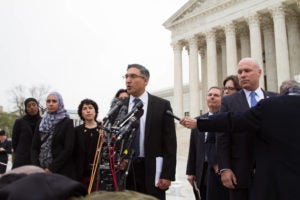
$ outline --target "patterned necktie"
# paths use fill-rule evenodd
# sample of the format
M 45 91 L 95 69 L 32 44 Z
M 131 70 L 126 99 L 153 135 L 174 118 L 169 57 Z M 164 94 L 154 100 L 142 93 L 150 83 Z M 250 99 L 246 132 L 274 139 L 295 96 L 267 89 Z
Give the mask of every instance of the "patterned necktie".
M 257 103 L 256 97 L 255 99 L 256 94 L 253 90 L 250 94 L 250 101 L 251 107 L 254 107 Z
M 134 155 L 136 157 L 138 157 L 140 153 L 140 147 L 139 143 L 140 137 L 140 119 L 138 119 L 137 122 L 139 126 L 134 132 L 135 134 L 134 142 L 133 146 L 135 154 L 134 152 Z M 132 109 L 134 109 L 137 103 L 139 103 L 141 100 L 138 98 L 136 98 L 134 100 L 133 99 L 134 105 Z

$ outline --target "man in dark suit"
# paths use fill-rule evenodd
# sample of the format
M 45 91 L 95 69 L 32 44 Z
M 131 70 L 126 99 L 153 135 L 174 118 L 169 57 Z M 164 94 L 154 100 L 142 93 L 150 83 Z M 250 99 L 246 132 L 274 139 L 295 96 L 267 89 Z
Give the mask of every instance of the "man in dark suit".
M 256 133 L 256 137 L 261 143 L 256 143 L 254 147 L 256 151 L 255 157 L 256 163 L 256 170 L 252 187 L 251 195 L 251 199 L 256 200 L 264 200 L 268 199 L 277 200 L 290 200 L 299 198 L 300 192 L 298 185 L 300 177 L 300 159 L 299 155 L 300 149 L 299 143 L 300 141 L 299 130 L 300 108 L 300 84 L 294 81 L 287 81 L 282 84 L 281 89 L 282 96 L 262 100 L 254 107 L 243 113 L 221 113 L 208 118 L 196 120 L 192 118 L 184 118 L 179 122 L 186 127 L 191 128 L 198 127 L 199 131 L 217 131 L 240 132 L 241 135 L 246 133 L 241 131 L 251 131 L 252 134 Z
M 171 181 L 175 181 L 176 161 L 176 151 L 177 145 L 174 119 L 166 115 L 166 111 L 171 109 L 170 102 L 150 94 L 146 90 L 150 75 L 148 70 L 144 66 L 137 64 L 128 65 L 126 76 L 125 74 L 127 91 L 131 95 L 125 101 L 129 112 L 131 111 L 137 98 L 143 103 L 144 112 L 140 120 L 139 132 L 136 136 L 138 139 L 133 146 L 138 148 L 135 152 L 127 178 L 126 189 L 133 190 L 154 196 L 160 199 L 165 199 L 165 191 L 169 188 Z M 158 176 L 158 180 L 154 179 L 157 174 Z
M 198 189 L 200 190 L 201 200 L 223 200 L 229 199 L 228 190 L 221 184 L 220 179 L 218 173 L 218 166 L 216 156 L 216 144 L 215 146 L 216 139 L 214 132 L 208 132 L 202 133 L 197 130 L 199 129 L 193 129 L 191 132 L 188 158 L 186 174 L 188 175 L 188 180 L 192 185 L 196 181 Z M 197 117 L 206 117 L 215 113 L 220 109 L 221 103 L 221 98 L 222 92 L 221 88 L 217 87 L 211 87 L 208 91 L 207 97 L 206 99 L 209 112 L 201 116 Z M 196 199 L 199 199 L 197 192 L 195 192 Z
M 249 192 L 248 190 L 253 172 L 254 163 L 253 156 L 254 135 L 250 132 L 246 131 L 243 135 L 238 132 L 234 132 L 230 135 L 227 131 L 217 136 L 217 147 L 218 161 L 223 185 L 230 189 L 230 200 L 248 200 L 249 196 Z M 243 89 L 231 95 L 223 97 L 220 112 L 225 112 L 246 111 L 251 107 L 251 103 L 254 104 L 262 99 L 271 97 L 276 94 L 264 91 L 259 87 L 259 79 L 261 75 L 261 69 L 256 61 L 252 58 L 243 58 L 238 65 L 238 77 L 240 84 Z M 252 99 L 249 95 L 253 94 Z
M 201 199 L 206 200 L 207 175 L 207 161 L 205 161 L 205 149 L 204 145 L 205 141 L 205 133 L 199 132 L 197 128 L 191 130 L 188 158 L 187 163 L 187 167 L 186 171 L 187 179 L 192 186 L 194 191 L 195 197 L 196 200 L 199 200 L 201 195 Z M 203 117 L 207 117 L 208 113 L 205 114 L 200 116 Z

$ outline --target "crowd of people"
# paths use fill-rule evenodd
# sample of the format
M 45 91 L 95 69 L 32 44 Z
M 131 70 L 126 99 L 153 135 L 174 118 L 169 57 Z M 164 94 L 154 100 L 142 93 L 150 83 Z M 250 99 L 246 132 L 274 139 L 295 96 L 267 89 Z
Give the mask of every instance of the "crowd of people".
M 297 120 L 300 116 L 295 106 L 299 105 L 300 84 L 293 80 L 283 82 L 280 89 L 280 96 L 273 92 L 265 91 L 258 86 L 262 70 L 255 60 L 251 58 L 244 58 L 238 63 L 237 75 L 238 81 L 232 80 L 231 86 L 226 86 L 229 76 L 223 81 L 223 95 L 222 100 L 217 98 L 214 100 L 222 102 L 217 109 L 220 112 L 212 112 L 211 95 L 213 87 L 208 91 L 207 100 L 209 113 L 195 118 L 185 117 L 179 121 L 184 126 L 192 129 L 188 164 L 187 169 L 188 181 L 196 180 L 202 199 L 213 200 L 257 200 L 270 199 L 277 200 L 296 199 L 299 195 L 296 188 L 296 179 L 300 178 L 300 172 L 298 168 L 299 160 L 295 154 L 299 150 L 296 144 L 300 141 L 297 135 Z M 197 139 L 193 138 L 195 134 L 199 134 Z M 197 149 L 193 146 L 197 142 Z M 195 193 L 197 200 L 199 194 Z M 236 114 L 244 111 L 244 114 Z M 227 92 L 231 89 L 232 93 Z M 212 140 L 210 135 L 214 136 Z
M 100 130 L 107 131 L 105 123 L 109 120 L 113 121 L 120 116 L 117 113 L 102 121 L 97 121 L 98 111 L 98 106 L 96 102 L 88 98 L 81 101 L 78 107 L 78 115 L 84 123 L 75 127 L 65 108 L 62 96 L 59 92 L 51 92 L 46 99 L 46 112 L 41 116 L 39 110 L 39 103 L 34 97 L 27 98 L 24 103 L 26 115 L 15 121 L 12 136 L 12 148 L 6 148 L 0 134 L 0 159 L 5 147 L 5 164 L 8 158 L 7 154 L 13 149 L 13 173 L 4 174 L 0 180 L 0 197 L 5 199 L 11 196 L 19 199 L 20 195 L 11 195 L 9 187 L 21 180 L 29 187 L 37 185 L 28 183 L 39 178 L 48 181 L 61 176 L 80 183 L 82 187 L 75 184 L 66 188 L 60 185 L 51 185 L 51 187 L 61 187 L 67 191 L 84 195 L 88 192 L 91 181 L 94 177 L 92 172 L 95 166 L 95 158 L 98 150 Z M 126 190 L 131 190 L 148 195 L 160 199 L 166 199 L 165 192 L 175 179 L 176 159 L 176 149 L 177 145 L 174 119 L 170 118 L 165 114 L 167 110 L 172 110 L 169 101 L 150 94 L 146 89 L 150 76 L 148 69 L 138 64 L 130 64 L 125 75 L 126 89 L 120 89 L 116 94 L 111 109 L 116 108 L 113 104 L 120 101 L 122 105 L 118 112 L 130 113 L 134 111 L 136 101 L 142 102 L 143 111 L 136 126 L 133 130 L 136 139 L 132 139 L 132 145 L 129 150 L 139 147 L 132 152 L 132 157 L 128 156 L 123 158 L 121 170 L 127 169 L 126 180 Z M 92 186 L 92 192 L 96 192 L 101 181 L 96 174 Z M 32 176 L 33 166 L 38 166 L 36 173 L 45 172 L 41 175 Z M 42 184 L 38 193 L 49 193 L 48 188 L 43 188 Z M 16 186 L 14 192 L 18 193 L 17 189 L 23 190 Z M 58 182 L 64 183 L 66 179 L 62 179 Z M 22 173 L 27 175 L 13 175 Z M 86 192 L 81 192 L 84 187 Z M 6 167 L 2 172 L 6 171 Z
M 149 70 L 140 64 L 132 64 L 127 66 L 127 71 L 124 77 L 127 89 L 120 89 L 116 94 L 112 102 L 111 112 L 102 122 L 97 119 L 99 110 L 97 103 L 91 99 L 85 98 L 79 103 L 77 112 L 83 123 L 75 127 L 65 108 L 62 96 L 59 92 L 51 92 L 46 99 L 47 110 L 42 117 L 39 111 L 39 102 L 34 98 L 30 97 L 24 101 L 25 115 L 15 121 L 12 136 L 12 145 L 6 138 L 4 130 L 0 130 L 0 173 L 4 174 L 0 179 L 0 197 L 4 199 L 13 196 L 17 199 L 20 197 L 16 192 L 12 195 L 11 187 L 23 190 L 21 183 L 28 186 L 36 187 L 39 179 L 48 183 L 55 179 L 59 181 L 50 187 L 62 187 L 62 192 L 57 193 L 56 199 L 61 199 L 72 196 L 84 196 L 90 192 L 88 188 L 95 194 L 103 182 L 100 177 L 93 174 L 99 152 L 99 142 L 101 137 L 107 137 L 111 133 L 101 134 L 121 120 L 122 113 L 126 116 L 132 113 L 128 121 L 136 123 L 131 132 L 132 137 L 127 150 L 119 153 L 125 155 L 119 162 L 119 170 L 123 170 L 126 178 L 122 189 L 136 191 L 135 195 L 143 193 L 145 199 L 148 195 L 161 200 L 166 200 L 166 191 L 175 179 L 177 142 L 174 119 L 166 114 L 172 109 L 169 101 L 150 94 L 146 89 L 150 78 Z M 180 120 L 180 124 L 191 129 L 189 150 L 186 173 L 188 182 L 192 185 L 197 200 L 230 200 L 291 199 L 297 195 L 296 181 L 300 174 L 298 167 L 300 163 L 297 154 L 300 150 L 297 143 L 298 139 L 295 133 L 299 116 L 298 108 L 300 85 L 295 81 L 287 81 L 282 84 L 280 98 L 276 93 L 263 90 L 259 85 L 259 81 L 262 69 L 253 58 L 243 58 L 239 63 L 237 69 L 237 75 L 230 75 L 223 82 L 223 86 L 210 86 L 207 92 L 206 102 L 208 109 L 208 113 L 195 117 L 185 117 Z M 8 156 L 10 152 L 14 152 L 12 170 L 5 174 Z M 57 192 L 45 187 L 45 192 L 42 187 L 37 193 Z M 139 117 L 135 116 L 139 104 L 143 106 Z M 108 127 L 107 120 L 112 122 Z M 114 184 L 114 190 L 119 189 Z M 17 186 L 11 184 L 19 182 Z M 112 177 L 116 172 L 112 171 Z

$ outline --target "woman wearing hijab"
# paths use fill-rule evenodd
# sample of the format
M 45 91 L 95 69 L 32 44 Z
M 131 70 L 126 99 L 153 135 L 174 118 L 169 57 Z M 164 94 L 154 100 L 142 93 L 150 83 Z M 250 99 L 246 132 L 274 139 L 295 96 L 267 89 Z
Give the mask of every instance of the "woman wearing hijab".
M 26 114 L 21 118 L 16 120 L 14 126 L 13 125 L 12 140 L 12 146 L 14 153 L 13 160 L 13 164 L 12 168 L 21 167 L 19 166 L 27 165 L 31 164 L 31 148 L 34 131 L 38 122 L 41 118 L 39 111 L 39 107 L 38 102 L 35 98 L 27 98 L 24 102 L 25 108 L 25 112 Z
M 45 115 L 42 119 L 37 128 L 34 135 L 32 146 L 32 164 L 39 166 L 49 173 L 56 173 L 64 175 L 70 178 L 75 179 L 75 171 L 73 158 L 72 156 L 74 147 L 75 137 L 73 122 L 69 117 L 64 107 L 62 96 L 56 92 L 52 92 L 47 96 L 46 104 L 47 110 Z

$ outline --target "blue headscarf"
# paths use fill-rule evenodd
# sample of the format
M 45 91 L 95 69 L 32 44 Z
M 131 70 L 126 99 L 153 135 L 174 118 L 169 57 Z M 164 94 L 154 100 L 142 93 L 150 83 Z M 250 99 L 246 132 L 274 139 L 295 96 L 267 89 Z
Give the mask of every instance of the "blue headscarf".
M 47 111 L 41 122 L 39 126 L 39 131 L 44 133 L 48 133 L 52 132 L 58 123 L 66 117 L 69 117 L 66 110 L 65 111 L 63 100 L 61 95 L 57 92 L 51 92 L 47 97 L 47 98 L 51 95 L 57 96 L 56 97 L 58 101 L 58 110 L 54 113 L 50 113 Z

